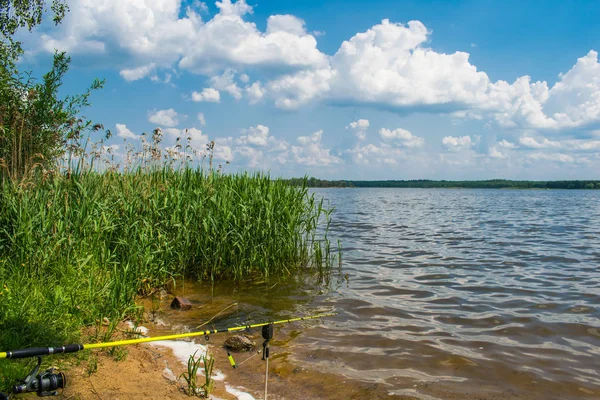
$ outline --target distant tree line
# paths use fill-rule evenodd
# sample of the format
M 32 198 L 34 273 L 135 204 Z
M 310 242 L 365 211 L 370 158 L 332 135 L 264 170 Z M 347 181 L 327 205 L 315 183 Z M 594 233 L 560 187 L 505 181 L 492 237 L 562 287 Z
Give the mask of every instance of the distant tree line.
M 351 181 L 339 180 L 332 181 L 328 180 L 323 180 L 312 177 L 306 177 L 302 178 L 298 178 L 284 179 L 288 183 L 293 186 L 301 186 L 305 185 L 308 187 L 355 187 L 351 183 Z
M 358 180 L 323 180 L 312 177 L 308 178 L 293 178 L 285 180 L 291 185 L 298 186 L 305 185 L 309 187 L 379 187 L 402 188 L 470 188 L 493 189 L 509 188 L 520 189 L 600 189 L 600 181 L 596 180 L 540 181 L 520 181 L 499 179 L 487 180 L 459 181 L 437 180 L 428 180 L 424 179 L 414 180 L 374 180 L 370 181 Z

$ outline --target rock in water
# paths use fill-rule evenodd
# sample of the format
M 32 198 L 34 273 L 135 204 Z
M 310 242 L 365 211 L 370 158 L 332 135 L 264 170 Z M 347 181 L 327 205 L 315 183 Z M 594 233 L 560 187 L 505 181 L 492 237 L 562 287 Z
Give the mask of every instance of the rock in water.
M 230 337 L 225 341 L 224 345 L 228 350 L 240 352 L 250 351 L 254 349 L 257 344 L 245 336 L 241 335 L 235 335 Z
M 173 300 L 170 306 L 173 308 L 183 310 L 188 310 L 192 308 L 192 305 L 189 299 L 185 298 L 181 296 L 176 296 Z

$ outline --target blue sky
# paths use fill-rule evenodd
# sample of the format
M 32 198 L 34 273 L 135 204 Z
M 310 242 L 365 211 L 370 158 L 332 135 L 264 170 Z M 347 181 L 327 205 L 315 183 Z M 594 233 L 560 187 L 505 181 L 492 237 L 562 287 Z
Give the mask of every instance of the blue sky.
M 65 50 L 74 60 L 64 88 L 66 92 L 80 92 L 96 77 L 106 78 L 106 87 L 93 95 L 91 108 L 84 113 L 116 134 L 108 143 L 119 158 L 126 154 L 125 138 L 138 149 L 141 145 L 139 134 L 160 127 L 164 133 L 164 147 L 171 150 L 177 137 L 187 131 L 200 159 L 206 142 L 214 139 L 216 163 L 231 162 L 225 170 L 264 170 L 275 176 L 301 176 L 306 174 L 325 179 L 491 179 L 597 179 L 600 165 L 600 66 L 597 53 L 600 41 L 600 3 L 549 1 L 302 1 L 210 2 L 170 0 L 83 0 L 70 2 L 71 11 L 58 29 L 47 23 L 22 38 L 27 51 L 22 66 L 38 72 L 48 68 L 53 49 Z

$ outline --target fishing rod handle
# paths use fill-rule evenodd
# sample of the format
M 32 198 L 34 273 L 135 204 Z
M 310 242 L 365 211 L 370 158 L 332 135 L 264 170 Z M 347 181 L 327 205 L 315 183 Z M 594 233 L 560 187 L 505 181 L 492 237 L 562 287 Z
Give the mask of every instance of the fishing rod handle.
M 83 345 L 79 344 L 73 344 L 69 345 L 55 347 L 43 347 L 33 348 L 19 349 L 6 352 L 6 356 L 3 358 L 15 359 L 22 358 L 26 358 L 39 356 L 55 354 L 62 353 L 73 353 L 84 349 Z

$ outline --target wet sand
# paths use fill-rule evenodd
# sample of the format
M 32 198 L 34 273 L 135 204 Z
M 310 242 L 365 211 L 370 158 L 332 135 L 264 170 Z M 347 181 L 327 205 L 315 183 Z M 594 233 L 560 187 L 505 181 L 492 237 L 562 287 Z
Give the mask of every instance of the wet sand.
M 96 351 L 89 356 L 98 358 L 97 371 L 90 375 L 87 371 L 89 361 L 83 361 L 78 366 L 72 365 L 65 371 L 67 378 L 67 386 L 59 399 L 86 400 L 169 399 L 184 399 L 189 398 L 183 389 L 185 384 L 182 378 L 175 382 L 164 376 L 165 366 L 169 368 L 175 377 L 186 371 L 186 365 L 176 358 L 171 349 L 150 343 L 127 346 L 127 356 L 123 361 L 117 361 L 106 351 Z M 316 399 L 415 399 L 411 396 L 389 395 L 387 391 L 377 385 L 353 381 L 321 371 L 300 367 L 289 362 L 285 353 L 278 353 L 278 349 L 273 345 L 269 362 L 268 398 L 297 400 Z M 230 365 L 223 344 L 226 337 L 214 335 L 208 344 L 208 350 L 215 358 L 215 369 L 225 374 L 224 380 L 217 380 L 212 394 L 215 399 L 240 399 L 245 397 L 234 395 L 226 390 L 226 386 L 251 395 L 256 399 L 263 399 L 264 394 L 265 364 L 259 353 L 247 362 L 243 361 L 257 352 L 241 353 L 232 353 L 239 366 L 234 370 Z M 203 383 L 204 378 L 200 369 L 198 376 L 199 383 Z M 145 324 L 149 329 L 158 328 L 150 324 Z M 198 344 L 207 345 L 202 340 L 198 340 Z M 256 340 L 260 349 L 262 341 Z

